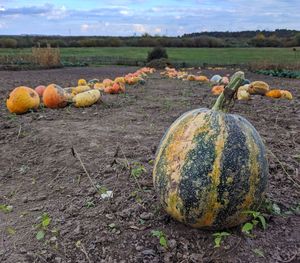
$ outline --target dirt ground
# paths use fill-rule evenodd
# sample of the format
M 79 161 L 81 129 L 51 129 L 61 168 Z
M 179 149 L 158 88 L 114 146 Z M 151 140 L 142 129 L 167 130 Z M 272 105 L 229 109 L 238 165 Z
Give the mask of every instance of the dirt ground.
M 215 99 L 210 93 L 210 88 L 206 85 L 176 80 L 162 79 L 157 72 L 147 79 L 146 84 L 128 88 L 126 95 L 104 95 L 103 100 L 90 108 L 78 109 L 70 106 L 59 110 L 44 109 L 19 116 L 10 115 L 5 106 L 5 99 L 12 88 L 19 85 L 36 86 L 40 84 L 56 83 L 65 87 L 75 85 L 79 77 L 84 79 L 115 77 L 137 70 L 130 67 L 101 67 L 97 68 L 69 68 L 54 70 L 13 72 L 0 71 L 0 205 L 12 205 L 0 211 L 0 263 L 35 262 L 75 263 L 124 262 L 286 262 L 300 262 L 299 174 L 300 148 L 300 80 L 280 79 L 246 72 L 246 77 L 252 80 L 265 80 L 273 87 L 285 88 L 293 93 L 295 100 L 273 100 L 258 96 L 248 102 L 236 102 L 233 111 L 247 118 L 256 128 L 265 142 L 268 152 L 270 171 L 267 195 L 269 200 L 280 208 L 279 215 L 275 215 L 264 208 L 267 225 L 266 231 L 256 226 L 252 237 L 241 234 L 241 226 L 228 230 L 232 234 L 222 242 L 221 248 L 214 248 L 213 232 L 192 229 L 174 221 L 160 209 L 152 184 L 152 168 L 157 146 L 165 131 L 174 120 L 186 111 L 199 107 L 210 107 Z M 42 229 L 39 225 L 43 212 L 52 220 L 45 223 L 45 238 L 37 240 L 37 233 Z M 151 234 L 152 229 L 162 231 L 168 242 L 168 248 L 161 247 L 158 238 Z M 216 73 L 233 73 L 227 69 L 221 71 L 203 70 L 208 77 Z M 113 191 L 113 198 L 105 199 L 100 196 L 108 190 Z M 132 176 L 128 164 L 141 175 L 137 178 Z M 96 192 L 94 185 L 100 189 Z

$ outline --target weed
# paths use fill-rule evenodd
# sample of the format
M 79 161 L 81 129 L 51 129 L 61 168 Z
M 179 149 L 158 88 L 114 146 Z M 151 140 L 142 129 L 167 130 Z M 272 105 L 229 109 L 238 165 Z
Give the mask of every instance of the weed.
M 135 178 L 139 178 L 142 174 L 147 172 L 147 171 L 143 165 L 139 163 L 134 163 L 131 169 L 131 176 Z
M 39 222 L 36 226 L 37 231 L 38 230 L 36 234 L 36 239 L 39 240 L 43 240 L 45 236 L 46 232 L 46 231 L 50 230 L 48 228 L 52 220 L 48 213 L 43 213 L 42 215 L 38 217 Z
M 215 246 L 213 247 L 217 248 L 221 246 L 221 243 L 224 238 L 230 235 L 230 233 L 226 232 L 218 232 L 213 234 Z
M 264 258 L 265 256 L 264 257 L 264 253 L 260 248 L 256 248 L 252 250 L 257 256 L 262 257 Z
M 8 213 L 12 211 L 13 210 L 13 206 L 9 205 L 0 204 L 0 211 L 5 212 L 3 213 Z
M 166 248 L 168 247 L 167 240 L 166 236 L 165 235 L 162 231 L 156 230 L 152 230 L 151 232 L 152 236 L 157 237 L 159 239 L 159 243 L 162 247 Z
M 251 215 L 252 219 L 251 222 L 249 222 L 245 223 L 242 227 L 242 232 L 248 235 L 251 235 L 251 233 L 255 226 L 259 224 L 260 222 L 260 224 L 264 230 L 265 230 L 267 226 L 265 218 L 260 212 L 254 211 L 246 211 L 242 213 Z

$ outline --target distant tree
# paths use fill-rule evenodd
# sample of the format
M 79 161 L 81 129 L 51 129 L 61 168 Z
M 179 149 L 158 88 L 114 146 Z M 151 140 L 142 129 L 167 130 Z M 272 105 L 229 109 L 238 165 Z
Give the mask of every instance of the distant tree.
M 18 44 L 17 40 L 16 40 L 12 38 L 3 38 L 5 39 L 1 39 L 0 42 L 0 46 L 3 48 L 16 48 Z

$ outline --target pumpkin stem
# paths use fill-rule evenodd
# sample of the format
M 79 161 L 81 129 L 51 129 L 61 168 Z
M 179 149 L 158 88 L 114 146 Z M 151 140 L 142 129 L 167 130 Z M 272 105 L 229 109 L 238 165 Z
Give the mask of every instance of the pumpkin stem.
M 238 89 L 241 85 L 244 80 L 245 76 L 244 77 L 244 72 L 240 71 L 237 72 L 233 74 L 229 83 L 224 89 L 224 90 L 219 96 L 212 109 L 218 111 L 222 111 L 227 112 L 230 104 L 234 97 Z

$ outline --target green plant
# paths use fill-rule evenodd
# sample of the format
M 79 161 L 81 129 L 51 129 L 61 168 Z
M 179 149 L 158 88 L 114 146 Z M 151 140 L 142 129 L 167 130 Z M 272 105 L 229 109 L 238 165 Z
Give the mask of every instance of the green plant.
M 162 247 L 166 248 L 168 247 L 167 240 L 166 236 L 165 235 L 162 231 L 156 230 L 152 230 L 151 232 L 152 236 L 157 237 L 159 239 L 159 243 Z
M 242 227 L 242 232 L 248 235 L 251 235 L 251 233 L 255 226 L 257 226 L 260 222 L 261 227 L 265 230 L 267 226 L 265 218 L 260 212 L 254 211 L 246 211 L 242 213 L 246 214 L 251 215 L 252 219 L 251 222 L 246 222 Z
M 0 204 L 0 211 L 5 212 L 3 213 L 8 213 L 12 211 L 13 210 L 13 206 L 11 205 Z
M 146 168 L 141 164 L 136 162 L 136 164 L 135 162 L 131 168 L 131 176 L 137 178 L 139 178 L 142 174 L 147 172 Z
M 260 248 L 256 248 L 251 250 L 258 256 L 261 257 L 265 257 L 264 254 L 264 253 Z
M 37 230 L 38 230 L 36 234 L 36 239 L 39 240 L 40 240 L 44 239 L 47 229 L 48 231 L 48 226 L 49 226 L 52 220 L 48 213 L 43 213 L 42 215 L 38 217 L 39 222 L 36 226 Z
M 213 247 L 217 248 L 220 247 L 222 240 L 226 237 L 230 235 L 230 233 L 226 232 L 218 232 L 213 234 L 215 246 Z
M 161 47 L 157 47 L 153 48 L 150 52 L 149 50 L 147 60 L 149 63 L 151 60 L 165 58 L 166 58 L 167 60 L 168 56 L 166 49 Z

